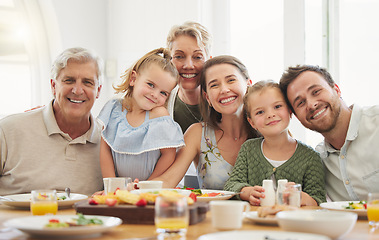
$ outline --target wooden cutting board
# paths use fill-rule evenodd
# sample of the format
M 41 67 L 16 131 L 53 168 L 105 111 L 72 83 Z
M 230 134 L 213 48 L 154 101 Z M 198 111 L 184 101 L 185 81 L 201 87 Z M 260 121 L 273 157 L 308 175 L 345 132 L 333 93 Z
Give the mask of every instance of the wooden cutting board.
M 144 207 L 138 207 L 134 205 L 124 205 L 122 204 L 111 207 L 104 205 L 92 205 L 88 204 L 88 200 L 84 200 L 74 204 L 74 207 L 77 212 L 87 215 L 93 215 L 112 216 L 121 218 L 123 220 L 123 224 L 154 224 L 154 218 L 155 212 L 154 205 L 148 205 Z M 206 202 L 197 202 L 189 206 L 190 226 L 199 222 L 205 219 L 206 212 L 209 210 L 209 204 Z

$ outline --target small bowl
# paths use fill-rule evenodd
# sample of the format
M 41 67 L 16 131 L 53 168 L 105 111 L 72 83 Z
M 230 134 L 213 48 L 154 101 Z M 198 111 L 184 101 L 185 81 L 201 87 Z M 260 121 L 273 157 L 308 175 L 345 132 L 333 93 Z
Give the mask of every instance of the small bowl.
M 298 210 L 296 211 L 284 211 L 277 213 L 276 217 L 277 217 L 279 226 L 283 229 L 287 231 L 295 231 L 300 232 L 315 233 L 325 235 L 333 239 L 337 239 L 342 237 L 351 231 L 355 224 L 357 220 L 357 213 L 345 212 L 330 211 L 320 210 Z

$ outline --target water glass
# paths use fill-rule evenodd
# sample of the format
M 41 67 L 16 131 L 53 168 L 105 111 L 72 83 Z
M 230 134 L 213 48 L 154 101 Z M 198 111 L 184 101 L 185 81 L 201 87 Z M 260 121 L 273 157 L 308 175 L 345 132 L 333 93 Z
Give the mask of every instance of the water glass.
M 187 201 L 187 197 L 160 196 L 156 198 L 155 207 L 155 221 L 156 231 L 159 235 L 160 238 L 169 238 L 178 236 L 179 237 L 184 237 L 187 231 L 189 223 L 189 213 Z
M 31 193 L 31 202 L 30 207 L 32 215 L 37 215 L 56 214 L 58 210 L 58 204 L 56 190 L 32 190 Z
M 286 205 L 297 207 L 300 207 L 301 205 L 301 195 L 302 189 L 301 184 L 287 184 L 285 190 L 284 190 L 282 195 L 283 199 L 283 204 Z
M 375 227 L 375 228 L 379 227 L 379 193 L 370 193 L 368 194 L 367 205 L 367 215 L 370 227 Z
M 130 190 L 133 188 L 132 185 L 132 181 L 130 177 L 113 177 L 111 178 L 103 178 L 104 188 L 104 194 L 112 193 L 113 194 L 117 189 L 124 190 Z

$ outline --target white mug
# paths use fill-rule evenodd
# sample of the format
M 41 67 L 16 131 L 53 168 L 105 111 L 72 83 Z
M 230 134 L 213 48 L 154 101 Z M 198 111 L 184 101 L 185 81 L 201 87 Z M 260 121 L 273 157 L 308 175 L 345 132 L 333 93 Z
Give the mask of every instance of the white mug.
M 141 181 L 137 183 L 137 187 L 140 189 L 161 189 L 163 185 L 163 181 Z
M 104 194 L 113 193 L 117 190 L 116 189 L 124 190 L 128 189 L 128 185 L 132 184 L 131 183 L 131 178 L 127 177 L 114 177 L 110 178 L 103 178 L 104 188 Z
M 248 202 L 235 200 L 220 200 L 218 201 L 210 201 L 210 207 L 212 219 L 212 224 L 214 228 L 225 230 L 238 229 L 242 227 L 242 223 L 244 216 L 244 212 L 248 213 L 250 209 L 250 205 Z

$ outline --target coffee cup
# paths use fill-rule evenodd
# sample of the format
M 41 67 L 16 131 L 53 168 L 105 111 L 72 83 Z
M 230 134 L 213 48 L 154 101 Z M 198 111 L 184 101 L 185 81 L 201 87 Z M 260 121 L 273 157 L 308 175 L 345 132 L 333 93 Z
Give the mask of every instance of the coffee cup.
M 230 200 L 221 200 L 217 201 L 210 201 L 210 207 L 212 219 L 212 225 L 216 228 L 222 230 L 227 230 L 238 229 L 242 227 L 242 223 L 244 216 L 244 212 L 248 212 L 250 209 L 250 204 L 244 201 Z

